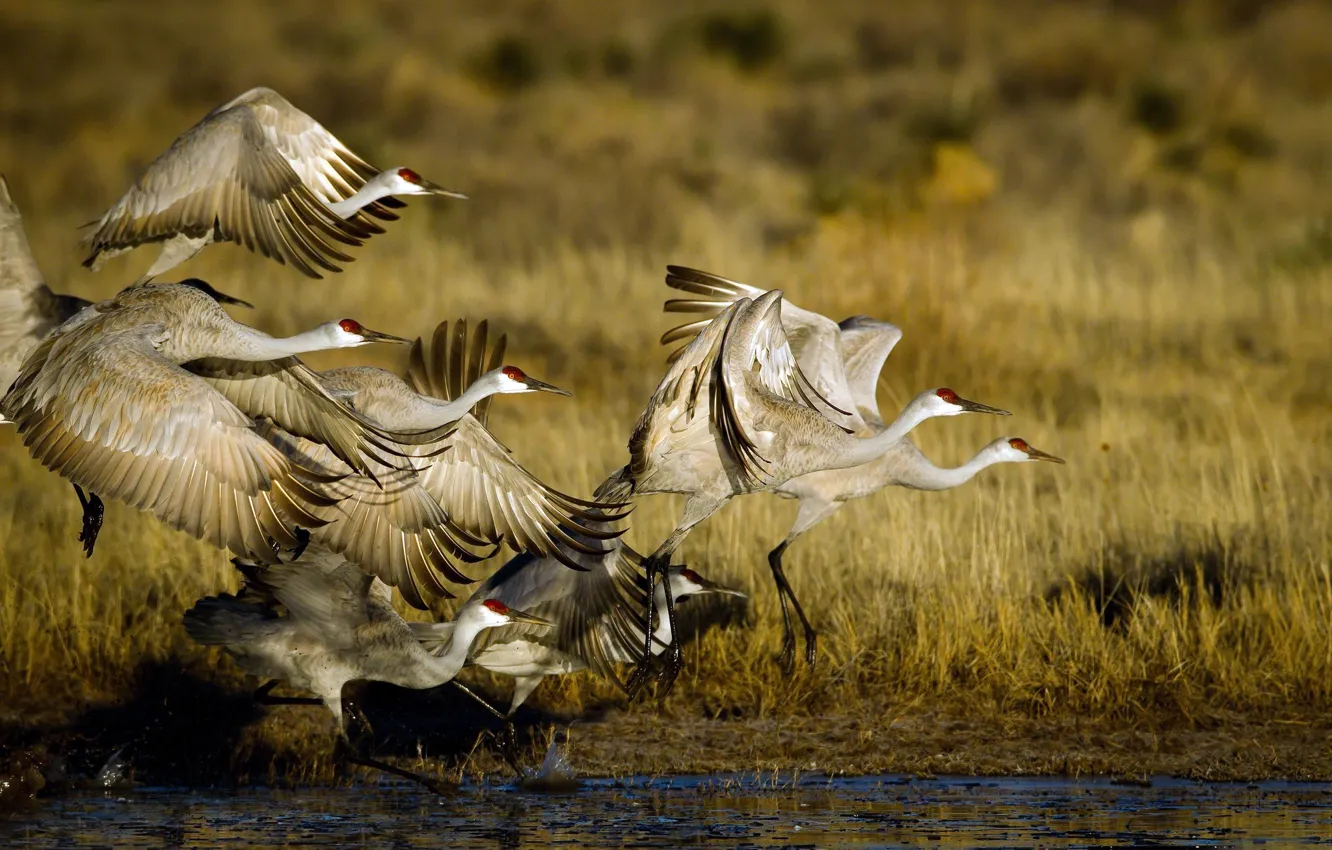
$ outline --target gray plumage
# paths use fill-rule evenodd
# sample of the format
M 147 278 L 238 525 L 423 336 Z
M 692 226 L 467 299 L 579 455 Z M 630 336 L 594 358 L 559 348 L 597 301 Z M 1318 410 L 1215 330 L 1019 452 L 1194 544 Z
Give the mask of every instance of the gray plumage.
M 199 644 L 223 646 L 244 671 L 269 679 L 281 679 L 295 687 L 313 692 L 331 710 L 340 731 L 345 731 L 341 693 L 346 682 L 354 680 L 381 681 L 416 690 L 435 687 L 451 680 L 464 664 L 472 641 L 484 630 L 520 621 L 539 625 L 539 620 L 500 604 L 482 605 L 458 620 L 456 650 L 438 655 L 426 651 L 391 603 L 387 589 L 344 558 L 315 543 L 296 561 L 259 568 L 245 564 L 237 565 L 248 578 L 240 597 L 227 594 L 201 599 L 184 616 L 185 629 Z
M 48 287 L 31 251 L 19 209 L 12 199 L 7 181 L 0 174 L 0 396 L 12 385 L 29 353 L 53 330 L 91 303 L 75 296 L 57 295 Z
M 132 288 L 84 310 L 51 333 L 31 351 L 11 389 L 0 401 L 0 412 L 15 423 L 33 457 L 79 486 L 150 512 L 170 526 L 253 559 L 273 558 L 273 545 L 292 549 L 300 544 L 295 528 L 315 528 L 326 522 L 312 512 L 334 501 L 319 490 L 330 476 L 292 462 L 256 430 L 255 417 L 275 412 L 246 410 L 186 367 L 203 358 L 271 358 L 327 348 L 352 347 L 386 337 L 349 320 L 328 323 L 294 337 L 273 338 L 232 320 L 211 297 L 191 286 L 153 285 Z M 368 468 L 364 455 L 413 437 L 385 432 L 327 394 L 297 361 L 284 376 L 285 410 L 316 406 L 328 420 L 323 429 L 336 451 L 354 468 Z
M 436 439 L 405 449 L 418 469 L 388 467 L 372 461 L 374 478 L 353 474 L 323 445 L 269 429 L 265 434 L 296 462 L 340 476 L 324 488 L 338 503 L 323 514 L 331 523 L 315 532 L 315 539 L 399 590 L 410 605 L 425 609 L 429 598 L 453 596 L 446 582 L 471 583 L 460 566 L 490 557 L 503 542 L 515 549 L 565 560 L 572 568 L 580 566 L 564 552 L 586 547 L 579 537 L 610 538 L 622 532 L 592 529 L 587 523 L 594 505 L 549 487 L 527 471 L 468 409 L 498 394 L 556 390 L 509 365 L 485 369 L 499 358 L 486 354 L 487 325 L 481 323 L 469 349 L 465 323 L 440 323 L 433 352 L 427 353 L 418 338 L 412 353 L 414 387 L 382 368 L 351 367 L 318 374 L 324 388 L 371 420 L 395 432 L 422 428 L 444 433 Z M 451 355 L 440 355 L 441 340 L 450 340 Z M 255 364 L 228 364 L 252 371 Z
M 270 89 L 260 87 L 246 92 L 215 109 L 175 140 L 103 216 L 83 242 L 90 252 L 84 264 L 96 270 L 109 258 L 149 243 L 163 242 L 163 250 L 144 278 L 155 277 L 193 256 L 213 241 L 232 241 L 317 279 L 354 259 L 337 246 L 355 247 L 384 229 L 373 221 L 398 218 L 389 208 L 403 206 L 392 194 L 455 194 L 426 182 L 408 168 L 379 172 L 357 156 L 317 122 Z
M 998 463 L 1058 459 L 1032 448 L 1021 438 L 1001 437 L 980 450 L 967 464 L 949 469 L 937 468 L 904 433 L 878 457 L 852 467 L 818 470 L 794 477 L 769 488 L 781 497 L 799 499 L 798 515 L 784 540 L 769 555 L 786 625 L 783 660 L 789 670 L 795 640 L 786 607 L 788 596 L 806 628 L 808 658 L 813 658 L 813 633 L 782 572 L 781 559 L 789 544 L 849 501 L 870 495 L 890 485 L 935 491 L 962 485 L 983 468 Z M 896 325 L 864 316 L 852 316 L 839 323 L 782 299 L 780 320 L 801 370 L 810 375 L 817 392 L 853 414 L 844 421 L 862 439 L 877 437 L 891 430 L 881 417 L 877 401 L 877 382 L 884 363 L 903 334 Z M 758 292 L 751 286 L 695 273 L 669 276 L 667 283 L 696 297 L 666 301 L 667 312 L 718 314 L 730 304 Z M 950 389 L 943 388 L 922 393 L 908 408 L 917 407 L 924 417 L 975 411 L 1006 414 L 1000 410 L 958 398 Z M 689 340 L 708 320 L 697 320 L 669 331 L 663 341 Z
M 510 717 L 544 678 L 589 669 L 625 688 L 615 667 L 639 661 L 645 640 L 641 612 L 647 603 L 646 580 L 641 568 L 642 557 L 621 540 L 600 543 L 601 553 L 568 552 L 585 568 L 582 572 L 567 570 L 557 558 L 539 558 L 527 553 L 514 558 L 477 588 L 455 617 L 488 599 L 495 599 L 555 623 L 554 629 L 540 629 L 525 625 L 510 625 L 483 633 L 473 644 L 468 663 L 515 679 L 508 713 Z M 671 567 L 667 580 L 676 601 L 695 594 L 718 593 L 744 597 L 743 593 L 708 581 L 686 567 Z M 418 639 L 433 652 L 446 652 L 451 646 L 454 622 L 410 624 Z M 654 653 L 660 653 L 672 640 L 662 585 L 656 586 L 658 623 L 654 638 Z

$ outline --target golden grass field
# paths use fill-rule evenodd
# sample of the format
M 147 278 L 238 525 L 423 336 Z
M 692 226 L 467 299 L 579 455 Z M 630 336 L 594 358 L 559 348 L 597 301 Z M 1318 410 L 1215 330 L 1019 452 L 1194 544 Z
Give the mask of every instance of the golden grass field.
M 635 1 L 609 9 L 593 2 L 459 4 L 445 17 L 406 3 L 234 3 L 207 14 L 185 4 L 43 4 L 7 9 L 0 63 L 0 156 L 48 281 L 55 290 L 103 298 L 143 273 L 153 249 L 113 261 L 95 276 L 78 267 L 75 226 L 98 215 L 153 156 L 209 109 L 254 84 L 272 85 L 378 165 L 407 164 L 473 200 L 416 204 L 341 275 L 314 282 L 232 246 L 213 247 L 183 269 L 259 306 L 232 315 L 276 334 L 345 315 L 394 334 L 425 334 L 441 319 L 486 317 L 509 334 L 509 361 L 576 394 L 498 400 L 491 424 L 520 459 L 550 484 L 582 496 L 625 460 L 629 430 L 664 369 L 664 264 L 675 261 L 774 289 L 835 319 L 863 312 L 905 330 L 879 384 L 885 413 L 936 385 L 1014 412 L 1012 419 L 971 416 L 925 424 L 912 435 L 937 463 L 959 463 L 997 435 L 1018 435 L 1069 463 L 995 467 L 953 493 L 885 492 L 848 506 L 789 550 L 786 569 L 821 634 L 819 666 L 784 681 L 774 661 L 782 630 L 764 554 L 784 537 L 796 505 L 766 495 L 740 499 L 692 533 L 681 556 L 704 575 L 745 588 L 753 598 L 745 625 L 711 631 L 686 651 L 686 670 L 666 702 L 640 701 L 574 733 L 575 764 L 592 772 L 763 767 L 883 770 L 1175 772 L 1206 776 L 1332 776 L 1326 732 L 1332 721 L 1332 492 L 1332 212 L 1327 154 L 1332 64 L 1321 44 L 1332 10 L 1321 3 L 901 3 L 774 3 L 741 13 L 724 3 Z M 132 697 L 145 664 L 180 664 L 193 677 L 244 687 L 230 661 L 191 645 L 179 616 L 197 597 L 236 586 L 227 557 L 113 503 L 93 560 L 77 546 L 78 505 L 67 483 L 41 469 L 6 430 L 0 449 L 0 723 L 12 740 Z M 331 734 L 311 709 L 274 710 L 243 736 L 233 769 L 323 775 Z M 613 689 L 582 675 L 543 684 L 532 703 L 566 717 L 613 699 Z M 637 504 L 628 540 L 650 550 L 674 524 L 681 502 L 658 496 Z M 363 349 L 310 362 L 405 366 L 397 351 Z M 661 735 L 661 748 L 624 744 L 629 731 Z

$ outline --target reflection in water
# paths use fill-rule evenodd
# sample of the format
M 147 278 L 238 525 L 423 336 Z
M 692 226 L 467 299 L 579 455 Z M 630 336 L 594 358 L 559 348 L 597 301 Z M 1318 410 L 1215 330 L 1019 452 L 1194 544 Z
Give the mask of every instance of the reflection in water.
M 58 845 L 136 847 L 284 844 L 335 845 L 362 843 L 393 847 L 474 846 L 478 847 L 752 845 L 985 847 L 1032 843 L 1052 847 L 1079 847 L 1108 842 L 1200 846 L 1248 846 L 1264 840 L 1316 842 L 1332 836 L 1332 787 L 1317 784 L 1279 783 L 1212 785 L 1164 778 L 1147 787 L 1116 786 L 1107 781 L 1023 778 L 910 780 L 890 778 L 828 779 L 804 776 L 798 783 L 774 783 L 750 777 L 586 780 L 577 794 L 543 795 L 506 788 L 465 788 L 452 799 L 424 795 L 414 786 L 391 784 L 293 791 L 246 789 L 232 793 L 159 789 L 65 797 L 46 801 L 40 809 L 0 824 L 0 846 L 17 848 Z

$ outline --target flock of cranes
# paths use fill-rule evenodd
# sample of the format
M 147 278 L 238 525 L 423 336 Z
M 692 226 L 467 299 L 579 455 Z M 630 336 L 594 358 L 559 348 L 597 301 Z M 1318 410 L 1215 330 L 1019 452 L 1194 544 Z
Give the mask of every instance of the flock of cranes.
M 849 501 L 891 486 L 940 490 L 961 485 L 993 463 L 1060 460 L 1015 437 L 995 440 L 957 469 L 936 468 L 910 441 L 908 433 L 926 419 L 965 413 L 1008 414 L 939 387 L 921 393 L 890 423 L 881 418 L 875 393 L 878 374 L 902 332 L 890 323 L 857 316 L 838 323 L 766 291 L 697 270 L 670 265 L 665 283 L 690 297 L 666 302 L 666 311 L 699 314 L 661 339 L 682 344 L 632 432 L 628 462 L 585 499 L 559 491 L 528 472 L 486 427 L 494 395 L 536 392 L 567 393 L 504 363 L 505 338 L 492 339 L 487 323 L 440 322 L 429 345 L 366 328 L 352 318 L 336 319 L 281 339 L 232 319 L 222 305 L 251 306 L 199 280 L 161 283 L 158 278 L 214 241 L 232 241 L 314 277 L 353 259 L 344 251 L 383 231 L 410 195 L 464 196 L 431 183 L 409 168 L 375 169 L 275 92 L 260 87 L 218 108 L 180 136 L 96 223 L 86 240 L 88 268 L 152 242 L 162 251 L 143 278 L 97 304 L 50 291 L 31 255 L 18 210 L 0 177 L 0 415 L 16 428 L 32 457 L 73 484 L 85 514 L 79 538 L 91 558 L 106 514 L 103 498 L 127 504 L 234 555 L 244 580 L 239 593 L 205 597 L 185 614 L 185 628 L 197 643 L 222 646 L 245 670 L 269 680 L 255 696 L 271 702 L 278 683 L 309 692 L 333 714 L 344 745 L 350 746 L 341 690 L 348 680 L 371 679 L 419 689 L 443 685 L 470 664 L 514 679 L 509 709 L 488 709 L 507 721 L 545 677 L 591 669 L 633 696 L 655 677 L 664 693 L 682 668 L 674 605 L 692 594 L 741 594 L 671 561 L 689 532 L 737 495 L 766 492 L 800 500 L 797 521 L 768 557 L 786 628 L 780 662 L 788 675 L 796 665 L 792 608 L 804 629 L 806 661 L 816 658 L 816 633 L 781 565 L 793 541 Z M 632 502 L 655 492 L 687 495 L 683 516 L 666 539 L 645 557 L 620 540 Z M 472 580 L 465 571 L 506 546 L 518 554 L 481 584 L 448 622 L 407 622 L 392 605 L 392 588 L 419 610 Z M 378 343 L 411 345 L 407 376 L 368 366 L 314 371 L 298 358 L 307 353 Z M 404 773 L 365 754 L 351 752 L 356 761 Z

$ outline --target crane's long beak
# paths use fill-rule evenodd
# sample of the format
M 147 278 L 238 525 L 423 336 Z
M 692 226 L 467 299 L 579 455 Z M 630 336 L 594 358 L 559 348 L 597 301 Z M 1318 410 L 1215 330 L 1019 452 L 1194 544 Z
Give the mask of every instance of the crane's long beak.
M 1067 463 L 1064 459 L 1051 455 L 1028 445 L 1027 453 L 1030 458 L 1037 461 L 1046 461 L 1061 464 Z
M 966 412 L 982 413 L 1007 416 L 1012 414 L 1010 412 L 999 408 L 993 407 L 977 402 L 958 397 L 955 403 L 959 406 Z
M 524 381 L 525 385 L 529 390 L 547 392 L 563 396 L 572 397 L 572 392 L 557 387 L 534 378 L 527 376 Z
M 521 611 L 514 609 L 509 609 L 508 615 L 512 623 L 521 623 L 552 628 L 556 625 L 552 621 Z
M 422 178 L 417 185 L 422 189 L 429 193 L 458 199 L 467 200 L 468 196 L 460 192 L 450 190 Z
M 362 327 L 360 335 L 366 343 L 371 343 L 378 342 L 411 345 L 413 341 L 408 339 Z

